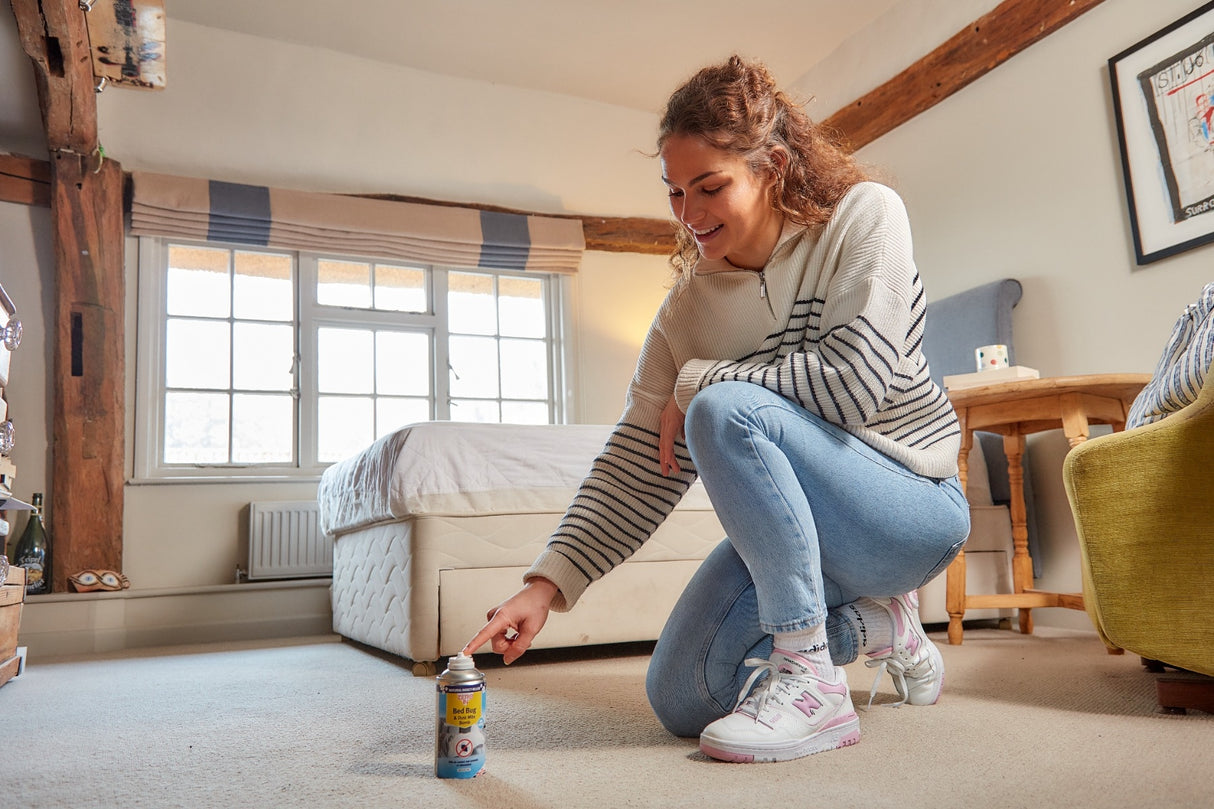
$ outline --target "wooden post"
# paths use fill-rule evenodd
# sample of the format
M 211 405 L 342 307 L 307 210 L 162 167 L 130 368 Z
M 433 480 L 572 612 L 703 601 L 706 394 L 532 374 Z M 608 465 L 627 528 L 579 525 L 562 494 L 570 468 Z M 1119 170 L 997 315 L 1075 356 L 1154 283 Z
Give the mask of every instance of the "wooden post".
M 52 590 L 66 590 L 66 576 L 88 568 L 121 570 L 124 468 L 124 284 L 122 203 L 123 175 L 119 163 L 102 159 L 97 137 L 95 89 L 87 24 L 78 0 L 11 0 L 23 49 L 32 60 L 50 155 L 50 193 L 55 261 L 55 318 L 47 333 L 53 337 L 52 475 L 47 515 L 54 548 Z
M 52 214 L 57 274 L 55 320 L 52 495 L 48 507 L 54 552 L 54 590 L 66 590 L 66 576 L 89 568 L 121 571 L 124 491 L 124 302 L 122 198 L 123 176 L 120 164 L 58 151 L 52 157 Z

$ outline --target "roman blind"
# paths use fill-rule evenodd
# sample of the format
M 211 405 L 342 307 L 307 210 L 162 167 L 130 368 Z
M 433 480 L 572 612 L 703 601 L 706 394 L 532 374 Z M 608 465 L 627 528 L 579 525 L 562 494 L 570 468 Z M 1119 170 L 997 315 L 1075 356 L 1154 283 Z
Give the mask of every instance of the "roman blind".
M 586 245 L 580 220 L 368 198 L 330 193 L 309 192 L 132 171 L 130 233 L 236 243 L 444 265 L 571 274 L 576 272 Z

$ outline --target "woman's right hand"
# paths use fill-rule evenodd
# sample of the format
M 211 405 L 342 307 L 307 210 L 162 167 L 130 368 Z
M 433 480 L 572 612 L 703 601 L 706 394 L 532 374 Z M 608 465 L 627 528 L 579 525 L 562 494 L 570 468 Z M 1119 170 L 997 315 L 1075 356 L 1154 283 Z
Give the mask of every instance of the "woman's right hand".
M 659 455 L 660 471 L 663 476 L 668 476 L 671 471 L 677 474 L 681 472 L 675 453 L 674 445 L 677 439 L 683 436 L 685 417 L 673 395 L 662 411 L 660 418 L 659 446 Z
M 504 664 L 509 665 L 523 655 L 546 622 L 553 599 L 558 591 L 557 586 L 549 580 L 537 577 L 528 581 L 521 590 L 501 604 L 487 613 L 488 622 L 464 648 L 461 653 L 471 655 L 488 640 L 494 652 L 502 655 Z

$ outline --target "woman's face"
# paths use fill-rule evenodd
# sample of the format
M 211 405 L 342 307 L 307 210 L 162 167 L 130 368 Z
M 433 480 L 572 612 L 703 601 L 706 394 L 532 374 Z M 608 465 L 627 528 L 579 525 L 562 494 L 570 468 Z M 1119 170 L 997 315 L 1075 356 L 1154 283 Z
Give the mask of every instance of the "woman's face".
M 741 156 L 716 148 L 699 136 L 676 135 L 668 138 L 660 150 L 664 182 L 667 186 L 672 213 L 687 230 L 698 246 L 701 255 L 708 259 L 725 259 L 738 268 L 759 269 L 765 265 L 780 235 L 784 217 L 770 205 L 774 175 L 757 175 Z

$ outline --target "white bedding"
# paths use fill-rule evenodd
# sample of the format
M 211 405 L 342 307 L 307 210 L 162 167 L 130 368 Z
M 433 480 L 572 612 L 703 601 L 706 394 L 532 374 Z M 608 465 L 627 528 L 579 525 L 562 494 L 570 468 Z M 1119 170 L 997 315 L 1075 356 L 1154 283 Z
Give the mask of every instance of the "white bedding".
M 370 525 L 424 515 L 471 515 L 564 512 L 613 428 L 609 425 L 534 426 L 440 422 L 411 424 L 381 439 L 362 452 L 326 469 L 318 488 L 321 529 L 335 536 Z M 684 508 L 712 509 L 706 493 L 697 481 L 680 505 Z

